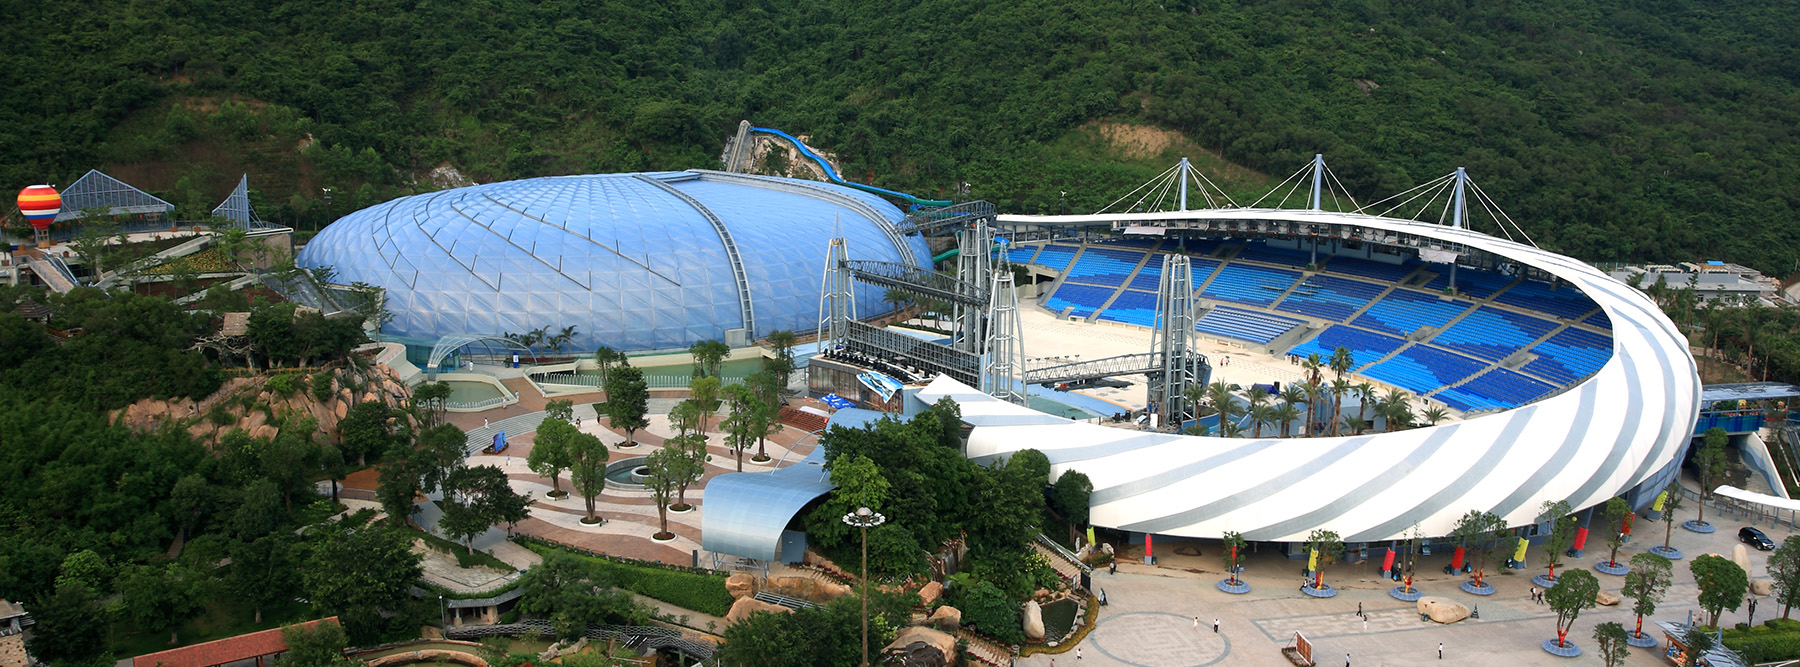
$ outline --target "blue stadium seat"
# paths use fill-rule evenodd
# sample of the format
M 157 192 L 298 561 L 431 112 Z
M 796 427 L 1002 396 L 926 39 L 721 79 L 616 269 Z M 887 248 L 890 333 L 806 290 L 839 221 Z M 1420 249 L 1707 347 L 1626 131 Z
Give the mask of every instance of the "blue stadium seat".
M 1260 267 L 1244 264 L 1230 263 L 1225 266 L 1220 273 L 1203 292 L 1201 296 L 1213 299 L 1266 307 L 1301 276 L 1300 272 Z
M 1435 296 L 1405 289 L 1395 289 L 1357 317 L 1351 324 L 1371 330 L 1407 337 L 1422 327 L 1440 327 L 1472 306 L 1472 302 L 1460 300 L 1443 300 Z
M 1611 324 L 1610 317 L 1603 311 L 1595 313 L 1583 320 L 1584 324 L 1604 329 L 1611 330 Z
M 1261 344 L 1268 342 L 1303 324 L 1302 320 L 1287 318 L 1260 312 L 1219 305 L 1208 312 L 1196 322 L 1196 330 L 1204 333 Z
M 1557 327 L 1556 323 L 1488 306 L 1483 306 L 1440 333 L 1430 341 L 1436 346 L 1469 354 L 1480 358 L 1498 361 L 1529 345 L 1533 341 Z
M 1153 293 L 1138 292 L 1127 290 L 1120 294 L 1113 304 L 1102 311 L 1099 319 L 1119 322 L 1147 327 L 1155 326 L 1157 295 Z
M 1612 355 L 1613 343 L 1608 337 L 1581 329 L 1570 328 L 1531 348 L 1531 352 L 1539 357 L 1521 369 L 1540 378 L 1560 384 L 1569 384 L 1589 375 L 1601 368 Z
M 1357 366 L 1368 365 L 1406 344 L 1404 339 L 1369 332 L 1347 326 L 1333 325 L 1322 330 L 1313 338 L 1290 349 L 1287 354 L 1305 357 L 1316 352 L 1323 358 L 1330 358 L 1340 346 L 1350 351 Z
M 1074 306 L 1073 316 L 1084 318 L 1101 308 L 1116 289 L 1108 287 L 1099 287 L 1065 283 L 1050 297 L 1044 301 L 1045 307 L 1058 315 L 1066 308 Z
M 1154 255 L 1144 265 L 1132 279 L 1128 285 L 1130 289 L 1154 292 L 1160 288 L 1161 272 L 1164 255 Z
M 1044 247 L 1032 263 L 1059 271 L 1067 269 L 1078 248 L 1074 246 L 1051 244 Z
M 1488 364 L 1427 345 L 1412 345 L 1386 361 L 1359 371 L 1365 376 L 1394 385 L 1415 393 L 1425 393 L 1460 381 L 1475 374 Z
M 1323 275 L 1316 275 L 1305 279 L 1276 309 L 1340 322 L 1344 321 L 1386 288 L 1378 284 Z
M 1251 242 L 1246 244 L 1236 255 L 1236 259 L 1249 260 L 1278 264 L 1295 267 L 1304 267 L 1312 263 L 1312 254 L 1308 251 L 1271 247 L 1265 243 Z
M 1457 387 L 1445 389 L 1431 396 L 1454 408 L 1465 411 L 1485 409 L 1506 409 L 1526 404 L 1554 390 L 1553 386 L 1504 368 L 1495 368 Z
M 1147 250 L 1155 249 L 1163 239 L 1153 236 L 1143 236 L 1127 236 L 1115 239 L 1110 239 L 1100 242 L 1106 245 Z
M 1405 260 L 1400 265 L 1360 258 L 1333 256 L 1322 267 L 1325 272 L 1370 278 L 1389 283 L 1397 282 L 1416 270 L 1420 263 L 1415 260 Z
M 1574 287 L 1565 285 L 1553 290 L 1547 283 L 1527 279 L 1495 297 L 1496 302 L 1570 319 L 1579 318 L 1595 308 L 1596 304 L 1587 296 Z
M 1138 264 L 1144 259 L 1145 253 L 1139 250 L 1090 246 L 1068 270 L 1064 279 L 1068 282 L 1093 285 L 1116 286 L 1123 284 Z
M 1006 253 L 1007 262 L 1015 264 L 1026 264 L 1038 250 L 1038 246 L 1016 246 L 1008 249 Z

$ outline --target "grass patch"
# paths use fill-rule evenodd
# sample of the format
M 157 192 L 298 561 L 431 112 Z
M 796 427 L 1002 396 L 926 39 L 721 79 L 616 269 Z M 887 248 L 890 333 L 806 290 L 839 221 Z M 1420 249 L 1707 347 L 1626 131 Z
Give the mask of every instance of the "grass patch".
M 679 569 L 626 563 L 592 556 L 571 550 L 531 541 L 522 545 L 544 556 L 553 551 L 561 551 L 586 560 L 618 587 L 690 610 L 710 615 L 722 617 L 728 613 L 734 600 L 725 589 L 725 576 L 717 574 L 704 574 L 685 568 Z
M 518 571 L 514 567 L 484 552 L 478 550 L 471 552 L 468 547 L 408 526 L 407 531 L 415 537 L 421 538 L 430 549 L 456 557 L 459 567 L 469 568 L 480 566 L 486 566 L 506 572 Z
M 182 626 L 177 633 L 180 643 L 176 645 L 169 645 L 167 633 L 152 633 L 142 630 L 129 620 L 116 620 L 111 627 L 109 647 L 117 657 L 131 657 L 282 626 L 313 619 L 311 607 L 291 600 L 263 608 L 263 623 L 253 623 L 254 609 L 226 594 L 221 594 L 207 604 L 200 616 Z

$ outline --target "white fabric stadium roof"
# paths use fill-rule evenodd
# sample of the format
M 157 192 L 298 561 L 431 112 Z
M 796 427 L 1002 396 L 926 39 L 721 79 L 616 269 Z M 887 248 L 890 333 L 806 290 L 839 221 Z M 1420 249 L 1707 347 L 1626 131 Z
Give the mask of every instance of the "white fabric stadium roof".
M 966 453 L 979 461 L 1032 447 L 1048 455 L 1055 476 L 1078 469 L 1093 481 L 1092 523 L 1135 532 L 1214 538 L 1233 530 L 1254 541 L 1302 541 L 1313 529 L 1326 528 L 1353 542 L 1402 538 L 1417 522 L 1426 535 L 1445 535 L 1468 510 L 1493 511 L 1513 526 L 1531 524 L 1544 500 L 1566 500 L 1577 510 L 1602 503 L 1670 469 L 1692 435 L 1701 385 L 1684 338 L 1649 298 L 1584 263 L 1540 249 L 1458 228 L 1359 215 L 1314 211 L 1244 209 L 1095 216 L 1000 216 L 1002 223 L 1170 225 L 1197 220 L 1287 221 L 1384 230 L 1483 250 L 1555 274 L 1588 294 L 1611 317 L 1614 355 L 1597 373 L 1570 389 L 1522 407 L 1441 426 L 1349 437 L 1233 439 L 1148 433 L 1074 422 L 999 401 L 948 378 L 939 378 L 918 394 L 927 404 L 947 395 L 962 405 L 964 420 L 975 426 Z

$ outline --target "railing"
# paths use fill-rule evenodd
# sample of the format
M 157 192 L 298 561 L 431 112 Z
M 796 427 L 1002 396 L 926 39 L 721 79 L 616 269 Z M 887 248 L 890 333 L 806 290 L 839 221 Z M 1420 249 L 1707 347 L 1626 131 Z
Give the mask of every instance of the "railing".
M 711 643 L 694 639 L 679 631 L 661 627 L 602 625 L 589 624 L 582 635 L 589 639 L 624 639 L 627 647 L 655 649 L 668 648 L 701 659 L 705 665 L 717 665 L 713 660 L 716 647 Z M 448 628 L 444 635 L 452 639 L 475 639 L 487 637 L 530 635 L 553 635 L 557 632 L 554 624 L 547 620 L 527 619 L 511 624 Z
M 1092 573 L 1092 567 L 1082 562 L 1078 556 L 1053 540 L 1040 533 L 1033 538 L 1037 543 L 1049 549 L 1078 567 L 1084 573 Z
M 552 384 L 572 386 L 603 387 L 602 378 L 598 375 L 567 373 L 550 373 L 541 375 L 535 375 L 531 378 L 540 384 Z M 684 389 L 689 387 L 693 378 L 689 376 L 672 375 L 645 375 L 644 379 L 648 388 L 657 389 Z M 721 380 L 721 386 L 730 386 L 743 383 L 744 378 L 734 377 L 726 377 Z
M 454 402 L 446 401 L 441 406 L 446 409 L 469 410 L 484 408 L 496 405 L 503 405 L 510 401 L 518 400 L 516 393 L 511 396 L 502 396 L 468 402 Z

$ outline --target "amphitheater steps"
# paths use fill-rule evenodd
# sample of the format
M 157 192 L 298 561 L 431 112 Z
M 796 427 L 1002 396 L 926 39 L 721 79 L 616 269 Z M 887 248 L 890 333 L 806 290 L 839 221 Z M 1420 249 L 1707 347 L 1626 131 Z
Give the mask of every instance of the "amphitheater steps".
M 1490 294 L 1485 298 L 1480 301 L 1494 302 L 1494 299 L 1501 294 L 1524 282 L 1525 279 L 1521 276 Z
M 1302 271 L 1300 277 L 1296 279 L 1269 304 L 1263 307 L 1270 312 L 1274 312 L 1283 300 L 1293 293 L 1296 288 L 1305 283 L 1306 279 L 1313 274 L 1310 272 Z
M 1363 370 L 1384 362 L 1398 355 L 1409 348 L 1418 343 L 1409 341 L 1386 355 L 1372 362 L 1363 365 L 1352 371 L 1358 373 Z
M 1416 342 L 1423 344 L 1429 342 L 1442 332 L 1451 328 L 1461 320 L 1467 317 L 1478 310 L 1482 305 L 1485 300 L 1474 300 L 1473 304 L 1464 311 L 1453 318 L 1447 321 L 1428 336 L 1418 339 Z
M 1223 270 L 1228 263 L 1227 261 L 1222 261 L 1202 280 L 1198 281 L 1195 285 L 1195 296 L 1198 297 L 1206 288 Z
M 1087 321 L 1096 321 L 1102 313 L 1114 303 L 1129 287 L 1137 275 L 1151 260 L 1161 256 L 1152 249 L 1145 253 L 1144 257 L 1125 278 L 1111 296 L 1089 317 Z
M 1413 285 L 1415 279 L 1419 279 L 1418 284 L 1422 286 L 1437 274 L 1427 271 L 1427 265 L 1421 265 L 1412 272 L 1395 282 L 1395 285 L 1402 286 Z
M 1359 317 L 1377 302 L 1387 297 L 1398 287 L 1398 283 L 1388 286 L 1382 291 L 1368 301 L 1361 307 L 1351 314 L 1343 319 L 1343 323 L 1347 324 L 1353 321 Z

